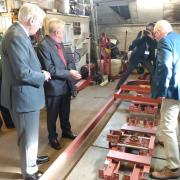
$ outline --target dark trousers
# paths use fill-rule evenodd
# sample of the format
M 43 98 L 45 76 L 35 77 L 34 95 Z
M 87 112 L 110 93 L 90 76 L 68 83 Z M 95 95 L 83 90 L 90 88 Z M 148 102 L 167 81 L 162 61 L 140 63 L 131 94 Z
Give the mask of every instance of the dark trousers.
M 7 128 L 14 128 L 15 127 L 11 117 L 10 113 L 8 109 L 2 106 L 0 106 L 0 110 L 5 124 Z
M 61 130 L 62 128 L 62 132 L 66 132 L 71 130 L 71 126 L 69 121 L 70 109 L 70 104 L 71 98 L 70 94 L 64 94 L 66 95 L 54 96 L 48 96 L 46 97 L 47 115 L 47 126 L 49 135 L 48 136 L 49 139 L 57 138 L 58 135 L 56 131 L 56 122 L 59 115 Z
M 148 60 L 143 60 L 139 61 L 130 61 L 127 68 L 126 72 L 124 73 L 123 74 L 116 86 L 116 90 L 120 90 L 119 89 L 124 83 L 127 79 L 128 77 L 132 72 L 138 65 L 140 63 L 147 68 L 147 69 L 151 75 L 151 77 L 152 77 L 154 70 L 152 63 Z

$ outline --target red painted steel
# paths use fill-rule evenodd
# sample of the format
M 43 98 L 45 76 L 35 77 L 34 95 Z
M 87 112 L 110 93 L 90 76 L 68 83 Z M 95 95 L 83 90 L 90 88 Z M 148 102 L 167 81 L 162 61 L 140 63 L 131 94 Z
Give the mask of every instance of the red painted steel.
M 143 105 L 141 102 L 136 103 L 138 102 L 133 102 L 129 107 L 129 111 L 132 112 L 137 112 L 141 113 L 154 114 L 154 115 L 157 114 L 158 110 L 158 106 L 157 104 L 155 105 L 145 104 L 143 101 Z M 156 103 L 152 103 L 150 104 L 154 104 Z
M 130 180 L 139 180 L 141 173 L 141 169 L 140 168 L 136 168 L 136 164 L 133 169 L 132 173 L 130 177 Z
M 105 105 L 104 107 L 100 109 L 100 110 L 96 115 L 84 129 L 77 137 L 76 139 L 72 141 L 72 142 L 66 149 L 56 160 L 48 169 L 43 175 L 41 178 L 43 180 L 47 180 L 51 179 L 51 174 L 55 174 L 58 173 L 58 172 L 61 167 L 61 166 L 64 162 L 68 162 L 68 160 L 76 153 L 79 148 L 85 141 L 87 137 L 90 133 L 97 125 L 108 110 L 113 104 L 115 100 L 113 96 Z
M 137 96 L 139 95 L 125 94 L 120 93 L 120 91 L 118 91 L 118 92 L 114 94 L 114 98 L 117 99 L 129 101 L 140 101 L 150 103 L 156 103 L 160 104 L 162 100 L 163 99 L 157 98 L 159 99 L 153 99 L 149 97 L 146 97 L 141 95 Z
M 138 93 L 149 94 L 150 92 L 150 86 L 148 85 L 122 85 L 120 89 L 123 91 L 136 91 Z
M 89 85 L 92 81 L 90 79 L 84 80 L 85 79 L 81 80 L 75 84 L 75 87 L 77 91 L 78 92 L 83 89 L 87 87 L 88 85 L 89 87 Z
M 105 162 L 105 166 L 104 168 L 99 170 L 99 177 L 106 180 L 119 180 L 119 175 L 120 161 L 118 162 L 114 162 L 112 161 L 114 160 L 110 159 L 107 158 Z
M 151 103 L 156 103 L 160 104 L 162 100 L 161 98 L 155 99 L 153 99 L 147 96 L 143 95 L 144 94 L 149 94 L 150 92 L 150 86 L 148 85 L 146 85 L 147 81 L 131 81 L 126 84 L 132 84 L 130 85 L 122 85 L 119 91 L 114 94 L 114 97 L 117 98 L 124 100 L 131 101 L 136 101 Z M 137 93 L 143 93 L 141 94 L 130 94 L 126 92 L 130 92 L 128 91 L 135 91 Z M 138 83 L 142 83 L 140 82 L 145 83 L 145 85 L 141 85 Z
M 161 102 L 161 99 L 153 99 L 147 96 L 150 92 L 150 87 L 148 81 L 141 81 L 130 81 L 125 85 L 121 86 L 120 90 L 114 94 L 114 98 L 129 101 L 133 101 L 129 108 L 131 117 L 128 118 L 127 121 L 128 124 L 124 124 L 119 131 L 117 130 L 110 130 L 110 132 L 107 136 L 107 140 L 109 141 L 109 146 L 110 150 L 107 156 L 106 160 L 109 159 L 109 164 L 102 169 L 101 170 L 101 174 L 105 174 L 109 172 L 108 178 L 104 176 L 103 179 L 116 180 L 113 175 L 114 170 L 111 169 L 111 173 L 109 170 L 111 166 L 113 167 L 117 167 L 117 163 L 127 161 L 129 165 L 134 164 L 134 167 L 130 173 L 124 175 L 124 180 L 134 180 L 147 179 L 150 171 L 150 164 L 153 153 L 154 146 L 155 142 L 155 136 L 157 128 L 158 121 L 155 116 L 158 112 L 158 107 Z M 143 117 L 138 117 L 137 114 L 145 114 L 149 116 L 155 115 L 149 119 L 147 118 L 139 119 Z M 115 174 L 120 174 L 120 168 L 118 173 Z
M 148 156 L 144 156 L 132 154 L 123 152 L 116 151 L 114 150 L 110 150 L 107 155 L 107 158 L 110 158 L 114 160 L 120 161 L 122 161 L 120 160 L 125 161 L 138 164 L 150 165 L 151 159 L 152 158 Z
M 129 126 L 136 126 L 146 128 L 153 128 L 158 125 L 159 121 L 159 120 L 154 117 L 152 121 L 152 116 L 151 118 L 145 117 L 147 118 L 144 118 L 140 117 L 142 118 L 137 117 L 133 118 L 132 117 L 128 117 L 127 120 L 128 127 Z
M 140 85 L 150 85 L 150 84 L 149 80 L 131 80 L 127 82 L 126 85 L 137 85 L 135 86 Z M 123 84 L 123 86 L 124 86 L 124 85 Z M 121 87 L 122 87 L 122 86 L 121 85 Z
M 146 128 L 134 126 L 129 126 L 128 124 L 124 124 L 121 128 L 121 131 L 130 131 L 143 133 L 151 135 L 155 135 L 157 130 L 157 127 L 150 128 Z

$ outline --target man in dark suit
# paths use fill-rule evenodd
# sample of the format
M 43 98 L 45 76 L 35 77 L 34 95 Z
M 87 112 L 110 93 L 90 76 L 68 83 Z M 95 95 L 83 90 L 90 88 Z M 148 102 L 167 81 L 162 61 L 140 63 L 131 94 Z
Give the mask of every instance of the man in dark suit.
M 161 116 L 159 128 L 160 134 L 164 144 L 164 149 L 166 157 L 166 163 L 167 163 L 166 167 L 161 170 L 155 170 L 152 174 L 153 178 L 160 179 L 174 179 L 180 177 L 180 161 L 179 156 L 178 137 L 177 139 L 178 134 L 177 130 L 178 126 L 178 117 L 180 109 L 180 35 L 174 32 L 173 31 L 172 27 L 168 21 L 164 20 L 159 20 L 156 24 L 154 28 L 154 34 L 155 38 L 158 42 L 157 51 L 156 63 L 156 67 L 154 75 L 152 81 L 152 97 L 154 98 L 163 97 L 161 108 Z
M 18 22 L 13 24 L 7 31 L 3 38 L 2 47 L 2 81 L 1 98 L 1 102 L 4 107 L 8 108 L 10 112 L 17 131 L 22 175 L 25 180 L 31 180 L 38 179 L 42 174 L 38 172 L 38 168 L 36 163 L 37 157 L 38 148 L 39 126 L 39 119 L 40 109 L 44 106 L 45 102 L 43 84 L 51 78 L 49 72 L 41 71 L 41 66 L 28 36 L 36 33 L 38 29 L 42 27 L 43 21 L 45 15 L 44 11 L 37 6 L 36 5 L 27 3 L 22 6 L 19 11 L 18 18 Z
M 148 28 L 145 30 L 140 32 L 135 40 L 133 41 L 131 47 L 130 45 L 130 50 L 132 50 L 132 52 L 130 56 L 127 69 L 120 78 L 120 79 L 117 84 L 115 89 L 117 92 L 121 86 L 127 79 L 130 74 L 131 74 L 133 70 L 137 68 L 138 64 L 140 63 L 147 68 L 151 75 L 152 77 L 154 69 L 153 64 L 151 61 L 154 61 L 155 57 L 155 54 L 156 42 L 154 41 L 152 32 Z
M 65 23 L 57 19 L 51 19 L 48 25 L 49 35 L 45 37 L 43 41 L 40 44 L 37 51 L 43 69 L 49 71 L 51 75 L 51 80 L 45 83 L 46 106 L 47 108 L 47 126 L 49 135 L 48 136 L 49 142 L 52 148 L 56 149 L 56 150 L 60 149 L 60 145 L 57 139 L 58 135 L 56 131 L 56 122 L 59 114 L 60 123 L 62 131 L 62 137 L 73 139 L 76 137 L 71 130 L 71 126 L 69 121 L 70 107 L 70 102 L 73 89 L 72 83 L 72 79 L 79 80 L 81 76 L 78 71 L 74 70 L 74 62 L 68 58 L 65 52 L 64 47 L 62 41 L 64 37 L 64 29 Z

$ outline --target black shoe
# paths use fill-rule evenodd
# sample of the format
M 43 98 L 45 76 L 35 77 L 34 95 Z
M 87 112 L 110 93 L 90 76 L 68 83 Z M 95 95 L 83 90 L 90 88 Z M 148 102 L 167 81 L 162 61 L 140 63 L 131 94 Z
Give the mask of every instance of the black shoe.
M 37 165 L 45 163 L 49 161 L 49 157 L 47 156 L 41 156 L 37 157 L 37 160 L 36 161 Z
M 37 180 L 44 174 L 40 171 L 37 171 L 37 172 L 31 175 L 29 175 L 29 174 L 24 177 L 24 180 Z
M 49 142 L 50 146 L 55 149 L 58 150 L 61 148 L 59 143 L 57 139 L 55 137 L 54 139 L 50 139 Z
M 70 131 L 66 131 L 68 132 L 62 132 L 62 137 L 65 138 L 74 139 L 78 136 L 74 134 Z

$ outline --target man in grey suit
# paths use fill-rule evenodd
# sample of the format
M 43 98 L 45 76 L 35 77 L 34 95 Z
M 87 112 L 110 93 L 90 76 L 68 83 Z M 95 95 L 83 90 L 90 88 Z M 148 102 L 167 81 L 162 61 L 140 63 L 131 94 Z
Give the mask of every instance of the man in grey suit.
M 38 149 L 39 125 L 39 119 L 40 109 L 45 105 L 43 84 L 51 78 L 49 72 L 45 71 L 41 71 L 41 66 L 34 50 L 29 39 L 29 35 L 34 35 L 42 26 L 45 15 L 44 11 L 36 5 L 27 3 L 22 6 L 19 11 L 18 18 L 18 22 L 13 24 L 7 31 L 3 39 L 2 46 L 2 57 L 3 61 L 2 66 L 2 79 L 1 102 L 4 107 L 8 108 L 10 112 L 17 131 L 19 152 L 20 154 L 21 169 L 24 180 L 32 180 L 37 179 L 43 174 L 39 174 L 38 169 L 36 162 L 37 155 Z
M 62 41 L 64 37 L 64 27 L 65 23 L 57 19 L 51 19 L 48 25 L 49 35 L 50 36 L 46 36 L 39 46 L 37 52 L 43 69 L 49 71 L 51 75 L 52 79 L 45 83 L 46 104 L 47 110 L 47 124 L 49 136 L 48 136 L 51 147 L 57 150 L 60 149 L 60 145 L 57 139 L 58 135 L 56 131 L 56 121 L 59 114 L 60 123 L 62 131 L 62 137 L 67 138 L 73 139 L 76 137 L 71 130 L 71 126 L 69 121 L 70 107 L 70 102 L 73 89 L 72 82 L 71 80 L 74 79 L 76 80 L 82 78 L 78 71 L 74 70 L 74 64 L 66 55 Z

